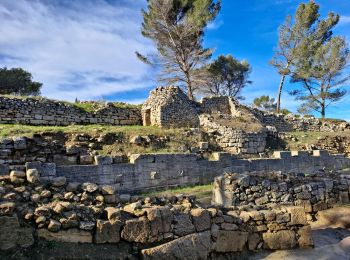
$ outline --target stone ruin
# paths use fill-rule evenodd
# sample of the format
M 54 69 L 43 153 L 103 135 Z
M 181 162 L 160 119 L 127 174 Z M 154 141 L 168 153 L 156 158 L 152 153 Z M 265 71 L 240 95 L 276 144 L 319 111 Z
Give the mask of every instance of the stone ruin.
M 177 87 L 159 87 L 152 91 L 151 91 L 150 95 L 146 102 L 143 105 L 142 109 L 142 113 L 143 125 L 148 126 L 152 125 L 167 128 L 197 127 L 199 126 L 199 120 L 196 108 L 194 103 L 189 100 L 182 90 Z
M 68 182 L 64 176 L 49 180 L 41 179 L 39 173 L 35 168 L 24 171 L 11 171 L 10 175 L 1 177 L 0 198 L 0 250 L 11 251 L 31 247 L 37 241 L 45 240 L 50 242 L 63 243 L 111 244 L 115 245 L 122 259 L 191 259 L 216 259 L 221 256 L 239 256 L 264 249 L 270 250 L 313 247 L 311 231 L 304 208 L 286 205 L 279 208 L 259 207 L 226 207 L 210 206 L 206 208 L 200 207 L 193 196 L 156 197 L 118 196 L 111 185 L 97 185 L 93 183 L 84 183 Z M 38 252 L 33 251 L 30 256 L 36 258 Z

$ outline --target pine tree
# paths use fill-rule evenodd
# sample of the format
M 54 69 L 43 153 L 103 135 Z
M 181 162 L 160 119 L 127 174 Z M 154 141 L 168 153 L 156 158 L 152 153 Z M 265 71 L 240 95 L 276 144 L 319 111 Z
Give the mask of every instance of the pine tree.
M 204 65 L 211 56 L 213 50 L 202 47 L 202 42 L 205 28 L 207 24 L 215 18 L 220 9 L 221 0 L 214 2 L 214 0 L 149 0 L 147 10 L 142 11 L 143 15 L 142 32 L 143 36 L 152 40 L 157 47 L 158 53 L 157 57 L 145 56 L 137 52 L 137 56 L 143 61 L 150 64 L 160 65 L 163 68 L 160 76 L 160 81 L 169 84 L 177 84 L 186 86 L 188 95 L 190 99 L 194 98 L 193 93 L 197 87 L 200 76 L 198 68 Z
M 294 24 L 292 16 L 287 16 L 285 22 L 279 29 L 279 35 L 278 46 L 275 52 L 274 56 L 270 62 L 270 64 L 276 68 L 281 76 L 281 78 L 278 89 L 276 111 L 278 113 L 280 112 L 281 104 L 281 95 L 283 88 L 284 83 L 286 76 L 291 74 L 294 65 L 297 59 L 298 49 L 308 36 L 309 37 L 313 32 L 313 28 L 319 16 L 319 5 L 318 5 L 312 1 L 306 4 L 300 4 L 296 12 Z

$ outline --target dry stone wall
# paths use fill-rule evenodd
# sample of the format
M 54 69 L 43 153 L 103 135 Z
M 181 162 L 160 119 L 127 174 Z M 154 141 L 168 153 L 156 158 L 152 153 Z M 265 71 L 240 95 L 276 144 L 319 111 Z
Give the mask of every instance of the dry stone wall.
M 112 103 L 108 104 L 104 107 L 93 112 L 84 111 L 72 105 L 62 102 L 50 100 L 29 98 L 23 99 L 0 97 L 0 123 L 13 124 L 44 125 L 53 125 L 64 126 L 74 124 L 95 124 L 118 125 L 141 125 L 142 121 L 140 108 L 123 108 L 115 107 Z
M 267 135 L 267 129 L 257 132 L 246 132 L 241 130 L 237 130 L 232 127 L 221 125 L 217 123 L 211 119 L 210 115 L 201 114 L 200 118 L 200 122 L 203 129 L 214 136 L 216 141 L 218 145 L 226 151 L 235 154 L 254 154 L 261 153 L 265 151 Z
M 70 243 L 109 244 L 117 244 L 125 243 L 130 245 L 124 254 L 127 259 L 141 258 L 148 259 L 215 259 L 223 254 L 234 254 L 238 255 L 245 251 L 256 251 L 262 249 L 288 249 L 298 247 L 309 247 L 313 246 L 310 227 L 306 221 L 306 215 L 301 207 L 282 207 L 277 209 L 263 208 L 226 208 L 216 207 L 202 208 L 198 206 L 194 199 L 190 197 L 180 196 L 169 198 L 147 198 L 141 199 L 117 196 L 112 186 L 105 185 L 99 186 L 94 183 L 76 183 L 68 182 L 63 176 L 48 181 L 40 178 L 38 171 L 34 168 L 26 171 L 12 171 L 9 176 L 0 178 L 3 184 L 0 190 L 0 251 L 16 250 L 33 246 L 35 241 L 41 240 Z
M 263 173 L 250 173 L 246 175 L 232 174 L 226 174 L 215 178 L 213 192 L 213 203 L 219 205 L 223 205 L 227 207 L 241 205 L 263 205 L 271 207 L 275 205 L 294 205 L 303 207 L 305 211 L 309 216 L 309 220 L 314 219 L 314 215 L 319 211 L 332 207 L 338 202 L 345 203 L 349 203 L 350 181 L 350 174 L 330 173 L 320 170 L 321 171 L 306 174 L 302 173 L 267 172 Z

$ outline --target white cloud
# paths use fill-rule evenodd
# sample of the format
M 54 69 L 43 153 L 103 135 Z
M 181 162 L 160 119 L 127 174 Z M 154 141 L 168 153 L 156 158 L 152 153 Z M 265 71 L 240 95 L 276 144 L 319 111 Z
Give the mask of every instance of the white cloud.
M 136 59 L 135 51 L 150 52 L 153 48 L 151 43 L 143 38 L 140 33 L 141 15 L 140 9 L 145 5 L 143 1 L 130 1 L 120 0 L 113 2 L 105 0 L 84 0 L 80 1 L 38 0 L 0 0 L 0 66 L 15 67 L 22 67 L 32 73 L 35 80 L 43 82 L 44 86 L 42 90 L 43 95 L 52 98 L 71 100 L 77 97 L 81 100 L 98 98 L 123 91 L 143 88 L 153 83 L 148 66 Z
M 340 18 L 339 25 L 345 25 L 350 24 L 350 16 L 341 16 Z

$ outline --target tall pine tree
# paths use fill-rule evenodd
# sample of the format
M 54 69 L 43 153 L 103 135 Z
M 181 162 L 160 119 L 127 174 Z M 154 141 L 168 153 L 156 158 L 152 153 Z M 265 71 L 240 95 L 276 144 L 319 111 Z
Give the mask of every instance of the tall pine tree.
M 205 26 L 214 19 L 220 10 L 221 1 L 209 0 L 148 0 L 147 10 L 142 11 L 143 15 L 142 32 L 143 36 L 152 40 L 157 47 L 158 53 L 157 57 L 145 56 L 137 52 L 137 56 L 146 63 L 160 65 L 162 69 L 159 81 L 171 84 L 175 83 L 186 86 L 188 95 L 190 99 L 194 98 L 193 93 L 195 90 L 200 77 L 200 71 L 198 68 L 204 65 L 211 56 L 213 50 L 202 47 L 202 43 Z

